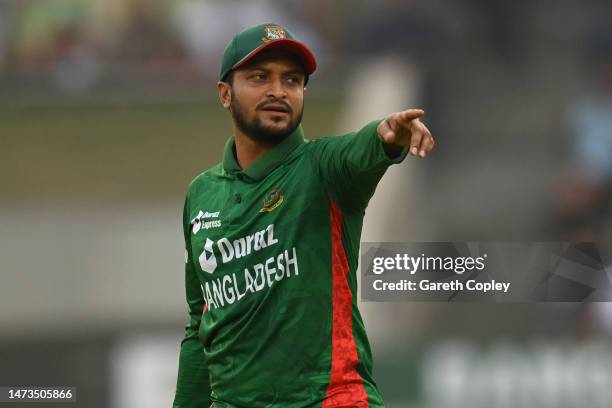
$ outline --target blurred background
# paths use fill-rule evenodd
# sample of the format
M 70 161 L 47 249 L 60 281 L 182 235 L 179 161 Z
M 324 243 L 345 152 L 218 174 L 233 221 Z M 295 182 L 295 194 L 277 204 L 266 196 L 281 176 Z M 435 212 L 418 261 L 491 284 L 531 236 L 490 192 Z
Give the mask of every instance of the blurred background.
M 320 67 L 308 84 L 304 124 L 308 138 L 347 132 L 385 114 L 408 107 L 422 107 L 438 145 L 434 155 L 424 161 L 411 158 L 389 170 L 367 210 L 363 241 L 597 241 L 609 266 L 612 223 L 612 3 L 605 1 L 380 0 L 376 1 L 268 0 L 0 0 L 0 386 L 77 386 L 77 407 L 148 408 L 169 407 L 173 398 L 180 342 L 187 319 L 184 286 L 181 210 L 188 183 L 196 175 L 220 161 L 223 145 L 231 131 L 229 115 L 218 104 L 215 84 L 221 52 L 236 30 L 268 20 L 283 24 L 313 47 Z M 375 375 L 388 407 L 612 407 L 612 307 L 607 304 L 513 304 L 361 303 L 373 350 Z

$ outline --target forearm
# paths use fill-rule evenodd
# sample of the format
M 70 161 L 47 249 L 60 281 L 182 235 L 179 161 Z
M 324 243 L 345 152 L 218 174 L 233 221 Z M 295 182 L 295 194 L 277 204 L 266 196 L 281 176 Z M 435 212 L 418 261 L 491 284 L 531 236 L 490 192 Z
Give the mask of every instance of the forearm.
M 210 404 L 209 398 L 210 392 L 209 372 L 205 360 L 203 352 L 203 347 L 196 335 L 192 337 L 187 336 L 183 341 L 181 345 L 179 360 L 179 365 L 175 396 L 173 408 L 208 408 Z

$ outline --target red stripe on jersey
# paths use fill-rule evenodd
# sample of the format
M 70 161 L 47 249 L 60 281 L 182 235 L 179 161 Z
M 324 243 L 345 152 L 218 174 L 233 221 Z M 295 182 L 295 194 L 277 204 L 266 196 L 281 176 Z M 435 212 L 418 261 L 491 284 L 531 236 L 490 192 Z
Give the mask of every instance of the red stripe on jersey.
M 344 407 L 348 408 L 369 407 L 368 398 L 361 377 L 355 368 L 359 362 L 358 358 L 357 349 L 352 330 L 352 293 L 349 287 L 348 280 L 349 268 L 342 240 L 342 212 L 330 198 L 329 202 L 330 208 L 332 248 L 332 309 L 333 317 L 332 340 L 332 362 L 330 380 L 326 392 L 326 398 L 323 402 L 322 408 L 337 408 Z

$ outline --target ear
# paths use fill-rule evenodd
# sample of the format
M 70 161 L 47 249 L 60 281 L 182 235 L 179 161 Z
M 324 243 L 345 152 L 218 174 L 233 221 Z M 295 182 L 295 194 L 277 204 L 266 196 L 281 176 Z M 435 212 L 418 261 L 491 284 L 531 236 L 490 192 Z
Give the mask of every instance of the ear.
M 231 87 L 228 83 L 221 81 L 217 82 L 218 92 L 219 99 L 224 108 L 228 109 L 230 108 L 232 95 L 231 94 Z

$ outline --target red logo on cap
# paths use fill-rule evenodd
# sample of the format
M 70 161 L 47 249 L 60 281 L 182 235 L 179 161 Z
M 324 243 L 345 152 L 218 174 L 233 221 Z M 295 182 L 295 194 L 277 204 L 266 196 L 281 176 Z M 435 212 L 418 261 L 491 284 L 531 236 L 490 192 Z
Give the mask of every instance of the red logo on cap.
M 284 28 L 278 25 L 267 25 L 265 26 L 264 27 L 264 36 L 262 39 L 263 43 L 264 42 L 286 38 L 286 34 Z

